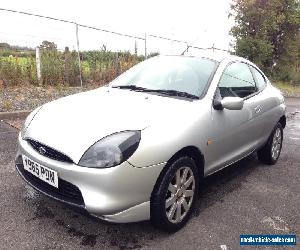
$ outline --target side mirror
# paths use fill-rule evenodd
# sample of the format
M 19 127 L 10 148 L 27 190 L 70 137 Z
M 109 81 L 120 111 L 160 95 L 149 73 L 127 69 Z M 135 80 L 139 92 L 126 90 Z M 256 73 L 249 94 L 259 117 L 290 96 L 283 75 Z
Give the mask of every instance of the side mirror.
M 221 106 L 226 109 L 231 110 L 241 110 L 243 108 L 244 100 L 242 98 L 238 97 L 224 97 L 221 101 Z

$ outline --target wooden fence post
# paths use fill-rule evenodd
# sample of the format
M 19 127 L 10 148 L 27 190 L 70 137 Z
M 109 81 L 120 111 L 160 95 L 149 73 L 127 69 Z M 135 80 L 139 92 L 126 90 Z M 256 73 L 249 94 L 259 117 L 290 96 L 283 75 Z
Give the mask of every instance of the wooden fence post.
M 36 63 L 37 75 L 38 85 L 41 86 L 42 84 L 41 66 L 40 51 L 38 45 L 36 48 Z
M 70 54 L 69 47 L 65 47 L 64 56 L 64 83 L 68 85 L 70 85 L 71 84 L 70 79 Z M 74 82 L 71 83 L 74 84 Z
M 78 28 L 78 24 L 76 23 L 75 22 L 76 30 L 76 37 L 77 47 L 78 61 L 79 71 L 80 85 L 82 89 L 83 86 L 82 75 L 82 71 L 81 62 L 80 55 L 79 40 Z

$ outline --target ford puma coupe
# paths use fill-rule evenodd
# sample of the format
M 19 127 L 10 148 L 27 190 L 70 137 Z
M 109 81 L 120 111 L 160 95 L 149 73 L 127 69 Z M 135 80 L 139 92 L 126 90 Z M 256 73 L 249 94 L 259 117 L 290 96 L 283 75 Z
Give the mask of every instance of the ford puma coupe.
M 245 59 L 231 55 L 203 54 L 196 56 L 160 56 L 149 59 L 133 67 L 106 86 L 98 89 L 62 98 L 46 104 L 34 110 L 27 118 L 18 138 L 19 146 L 16 158 L 16 168 L 26 182 L 40 192 L 58 200 L 85 209 L 89 214 L 108 221 L 122 223 L 151 220 L 153 224 L 167 231 L 176 231 L 186 223 L 192 211 L 203 178 L 255 152 L 264 164 L 275 164 L 279 157 L 282 145 L 283 129 L 286 123 L 284 98 L 257 66 Z

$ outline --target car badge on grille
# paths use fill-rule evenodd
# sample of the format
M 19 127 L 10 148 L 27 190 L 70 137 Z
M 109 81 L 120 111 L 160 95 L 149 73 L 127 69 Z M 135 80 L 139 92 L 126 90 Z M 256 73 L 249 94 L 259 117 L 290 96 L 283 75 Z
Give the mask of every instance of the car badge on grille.
M 38 150 L 40 154 L 45 155 L 46 153 L 46 149 L 42 146 L 40 146 Z

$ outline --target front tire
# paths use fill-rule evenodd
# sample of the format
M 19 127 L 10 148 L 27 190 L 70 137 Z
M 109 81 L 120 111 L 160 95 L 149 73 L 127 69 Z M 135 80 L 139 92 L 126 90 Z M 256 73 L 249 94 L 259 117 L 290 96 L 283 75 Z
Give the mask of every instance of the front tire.
M 283 129 L 281 124 L 277 122 L 277 124 L 264 147 L 259 150 L 258 149 L 257 156 L 258 154 L 258 159 L 262 162 L 269 165 L 274 165 L 277 161 L 280 155 L 282 146 L 283 136 Z
M 183 227 L 189 218 L 197 196 L 198 196 L 199 184 L 199 174 L 194 160 L 187 156 L 183 156 L 172 162 L 159 179 L 151 198 L 151 222 L 157 227 L 166 231 L 173 232 L 178 230 Z

